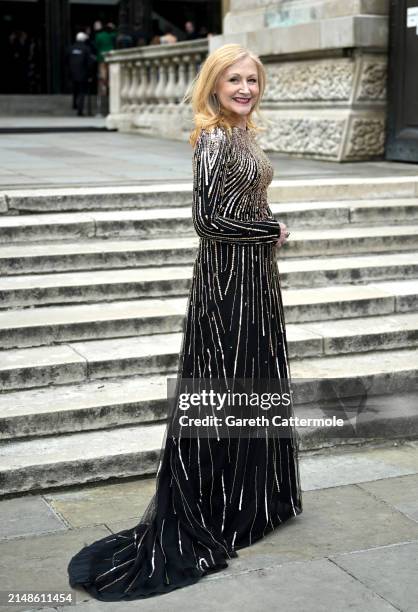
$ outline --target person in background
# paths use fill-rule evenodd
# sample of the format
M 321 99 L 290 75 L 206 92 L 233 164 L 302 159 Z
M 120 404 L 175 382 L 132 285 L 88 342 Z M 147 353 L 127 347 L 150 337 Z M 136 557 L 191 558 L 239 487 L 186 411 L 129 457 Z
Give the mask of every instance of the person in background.
M 185 33 L 185 40 L 194 40 L 198 38 L 199 38 L 199 34 L 196 31 L 194 22 L 190 21 L 186 21 L 184 25 Z
M 162 35 L 158 33 L 154 33 L 152 36 L 149 44 L 152 45 L 159 45 L 160 43 L 160 39 Z
M 198 34 L 198 38 L 206 38 L 210 35 L 206 26 L 201 26 L 199 29 Z
M 116 29 L 114 24 L 110 22 L 106 24 L 106 26 L 100 30 L 96 31 L 94 42 L 97 50 L 98 74 L 98 95 L 99 111 L 101 114 L 102 99 L 106 97 L 108 93 L 108 66 L 104 60 L 104 54 L 114 49 L 116 45 Z M 96 25 L 101 25 L 101 21 L 94 24 L 96 30 Z
M 116 37 L 116 49 L 121 49 L 130 48 L 134 46 L 134 39 L 130 25 L 125 25 L 119 27 L 119 32 Z
M 89 48 L 91 56 L 91 64 L 92 64 L 90 76 L 87 86 L 87 113 L 90 117 L 93 114 L 92 109 L 92 98 L 91 100 L 92 93 L 97 91 L 97 74 L 98 70 L 97 59 L 97 50 L 94 41 L 94 36 L 92 36 L 92 27 L 88 25 L 83 27 L 81 31 L 84 31 L 88 37 L 86 43 Z
M 152 21 L 152 29 L 151 27 L 152 32 L 149 43 L 149 45 L 159 45 L 160 43 L 160 37 L 161 37 L 163 33 L 160 28 L 158 19 L 153 18 Z
M 134 27 L 132 34 L 133 42 L 133 46 L 137 47 L 138 46 L 146 46 L 148 43 L 148 38 L 146 35 L 139 22 L 135 22 Z
M 166 26 L 164 30 L 164 34 L 160 37 L 160 44 L 172 44 L 177 42 L 178 41 L 177 36 L 174 35 L 172 27 L 168 26 Z
M 117 31 L 116 26 L 113 22 L 109 22 L 106 24 L 106 28 L 108 32 L 113 43 L 113 49 L 115 46 L 115 42 L 117 34 Z
M 92 30 L 91 26 L 87 25 L 81 30 L 83 31 L 87 34 L 88 38 L 87 37 L 86 43 L 89 47 L 92 54 L 96 56 L 97 54 L 97 50 L 95 44 L 93 39 L 92 41 Z
M 89 78 L 91 78 L 92 69 L 94 65 L 94 58 L 87 43 L 88 35 L 84 32 L 79 32 L 76 36 L 76 41 L 70 48 L 68 52 L 68 59 L 70 75 L 73 87 L 73 102 L 78 116 L 83 116 L 85 95 L 86 95 Z
M 98 51 L 96 45 L 96 38 L 99 33 L 103 30 L 103 25 L 101 21 L 100 20 L 96 20 L 93 25 L 93 32 L 89 34 L 90 38 L 89 42 L 93 48 L 94 49 L 94 53 L 97 58 Z

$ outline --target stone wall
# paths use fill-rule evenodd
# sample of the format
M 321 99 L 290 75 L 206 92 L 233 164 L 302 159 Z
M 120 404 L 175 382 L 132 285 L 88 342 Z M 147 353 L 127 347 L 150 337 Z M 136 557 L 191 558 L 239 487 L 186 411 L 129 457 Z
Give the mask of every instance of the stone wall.
M 110 97 L 111 111 L 106 123 L 121 130 L 167 136 L 176 139 L 186 140 L 193 126 L 190 107 L 181 103 L 181 97 L 207 53 L 226 43 L 237 42 L 257 53 L 264 63 L 268 77 L 259 120 L 265 129 L 258 139 L 264 149 L 296 156 L 339 161 L 378 159 L 383 156 L 385 142 L 388 27 L 388 2 L 384 0 L 284 0 L 274 3 L 267 0 L 230 0 L 230 10 L 224 18 L 224 34 L 205 40 L 113 52 L 109 55 L 110 67 Z
M 231 0 L 231 9 L 224 19 L 224 34 L 210 39 L 209 51 L 229 42 L 239 42 L 261 56 L 267 72 L 267 86 L 261 107 L 265 130 L 259 141 L 266 150 L 283 152 L 291 155 L 339 161 L 381 158 L 384 152 L 385 133 L 388 24 L 388 2 L 381 0 L 285 0 L 273 4 L 267 0 Z
M 386 58 L 382 56 L 357 52 L 352 57 L 266 63 L 267 84 L 262 112 L 265 131 L 260 138 L 260 144 L 268 150 L 309 157 L 343 160 L 368 159 L 381 156 L 384 152 L 386 83 Z

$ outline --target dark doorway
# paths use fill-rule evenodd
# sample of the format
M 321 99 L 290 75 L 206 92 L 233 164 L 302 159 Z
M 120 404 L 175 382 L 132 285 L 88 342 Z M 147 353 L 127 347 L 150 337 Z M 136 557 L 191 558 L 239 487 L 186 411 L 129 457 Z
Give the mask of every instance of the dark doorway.
M 418 0 L 392 0 L 390 18 L 389 65 L 388 82 L 389 82 L 388 97 L 386 160 L 418 162 L 418 20 Z
M 2 78 L 0 84 L 0 93 L 17 94 L 36 94 L 44 92 L 46 83 L 45 66 L 44 25 L 44 10 L 43 3 L 38 1 L 23 2 L 0 1 L 0 51 L 2 60 Z
M 197 0 L 153 0 L 152 5 L 154 20 L 161 16 L 179 29 L 184 30 L 184 23 L 189 20 L 194 23 L 196 30 L 202 38 L 205 38 L 207 32 L 218 34 L 222 32 L 222 6 L 220 0 L 208 0 L 204 2 Z M 179 40 L 184 38 L 180 36 Z

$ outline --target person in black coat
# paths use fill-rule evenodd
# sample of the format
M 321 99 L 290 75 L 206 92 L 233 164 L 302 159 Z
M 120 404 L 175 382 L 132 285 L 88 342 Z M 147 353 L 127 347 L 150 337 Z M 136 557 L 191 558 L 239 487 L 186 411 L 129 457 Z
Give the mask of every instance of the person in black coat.
M 95 59 L 87 42 L 88 35 L 83 32 L 79 32 L 76 37 L 76 42 L 70 48 L 68 54 L 69 71 L 73 86 L 73 102 L 78 116 L 83 116 L 84 104 L 85 97 L 87 90 L 88 82 L 91 77 Z

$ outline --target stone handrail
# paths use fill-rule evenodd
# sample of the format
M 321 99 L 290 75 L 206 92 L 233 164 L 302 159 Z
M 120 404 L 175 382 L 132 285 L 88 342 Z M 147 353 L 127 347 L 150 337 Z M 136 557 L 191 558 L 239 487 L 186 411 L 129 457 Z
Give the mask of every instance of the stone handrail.
M 186 92 L 208 52 L 208 38 L 170 44 L 145 46 L 111 51 L 106 56 L 106 61 L 109 65 L 110 114 L 106 121 L 108 127 L 116 127 L 123 131 L 159 131 L 158 126 L 165 135 L 170 135 L 170 127 L 167 123 L 167 118 L 175 114 L 185 121 L 189 120 L 189 124 L 184 126 L 185 133 L 190 127 L 190 109 L 182 101 Z M 158 119 L 162 119 L 162 124 L 158 125 Z

